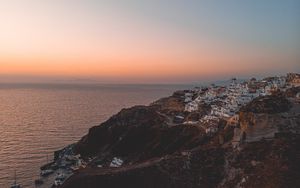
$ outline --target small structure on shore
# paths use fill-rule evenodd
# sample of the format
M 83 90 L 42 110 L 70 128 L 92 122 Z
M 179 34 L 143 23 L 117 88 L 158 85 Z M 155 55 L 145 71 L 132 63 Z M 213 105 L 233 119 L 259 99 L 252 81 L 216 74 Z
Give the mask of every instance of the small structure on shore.
M 123 164 L 123 160 L 120 158 L 114 157 L 111 163 L 110 162 L 110 167 L 119 167 Z

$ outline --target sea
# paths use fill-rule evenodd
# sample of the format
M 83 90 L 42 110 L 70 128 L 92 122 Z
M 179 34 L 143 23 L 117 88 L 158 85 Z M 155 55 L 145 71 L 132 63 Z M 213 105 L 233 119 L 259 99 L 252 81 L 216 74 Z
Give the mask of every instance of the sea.
M 13 183 L 16 171 L 17 182 L 22 184 L 22 188 L 30 188 L 34 187 L 34 180 L 39 178 L 40 166 L 53 159 L 53 152 L 77 141 L 83 136 L 88 133 L 89 128 L 98 125 L 123 108 L 127 108 L 136 105 L 147 105 L 160 98 L 171 95 L 174 91 L 191 88 L 191 85 L 117 85 L 95 84 L 10 84 L 0 84 L 0 188 L 7 188 Z

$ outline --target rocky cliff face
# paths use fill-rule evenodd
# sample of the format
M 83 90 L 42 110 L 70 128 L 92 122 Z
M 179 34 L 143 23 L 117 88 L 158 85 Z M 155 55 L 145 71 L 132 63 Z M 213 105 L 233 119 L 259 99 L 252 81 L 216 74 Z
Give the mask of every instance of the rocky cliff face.
M 271 114 L 286 112 L 290 109 L 291 105 L 291 104 L 288 100 L 284 95 L 284 93 L 275 93 L 277 94 L 266 96 L 264 96 L 256 98 L 245 106 L 241 108 L 240 112 L 264 113 Z
M 75 148 L 77 152 L 86 157 L 92 156 L 96 156 L 99 162 L 103 161 L 102 165 L 116 156 L 122 158 L 127 163 L 146 160 L 155 157 L 159 157 L 163 155 L 169 154 L 186 149 L 190 149 L 204 142 L 206 137 L 203 130 L 195 126 L 187 126 L 183 125 L 171 126 L 167 125 L 163 116 L 157 112 L 157 109 L 153 107 L 137 106 L 128 109 L 124 109 L 104 123 L 99 126 L 94 127 L 90 129 L 88 134 L 79 141 Z
M 170 124 L 167 114 L 183 113 L 182 108 L 182 100 L 179 94 L 158 101 L 150 106 L 140 106 L 124 109 L 99 126 L 91 128 L 88 134 L 81 139 L 76 145 L 76 152 L 87 158 L 93 158 L 87 168 L 78 171 L 63 184 L 62 188 L 129 187 L 133 188 L 148 187 L 163 188 L 167 187 L 184 188 L 209 187 L 300 187 L 300 165 L 299 150 L 300 104 L 295 100 L 285 98 L 282 94 L 259 98 L 242 108 L 239 114 L 240 118 L 238 127 L 220 125 L 218 132 L 209 136 L 204 133 L 203 129 L 196 125 Z M 115 156 L 125 161 L 119 168 L 110 168 L 109 164 Z M 232 142 L 237 136 L 241 141 L 236 147 L 232 147 Z M 96 166 L 100 164 L 101 168 Z
M 260 97 L 255 99 L 251 102 L 242 108 L 239 113 L 239 127 L 235 128 L 241 130 L 234 135 L 247 142 L 258 141 L 262 139 L 269 139 L 274 137 L 276 133 L 283 130 L 298 131 L 297 125 L 299 120 L 299 116 L 295 115 L 299 113 L 299 104 L 293 99 L 288 100 L 286 97 L 286 93 L 279 93 L 270 96 Z
M 297 87 L 294 87 L 287 89 L 288 90 L 284 93 L 286 97 L 290 97 L 295 98 L 298 96 L 296 95 L 300 93 L 300 86 Z

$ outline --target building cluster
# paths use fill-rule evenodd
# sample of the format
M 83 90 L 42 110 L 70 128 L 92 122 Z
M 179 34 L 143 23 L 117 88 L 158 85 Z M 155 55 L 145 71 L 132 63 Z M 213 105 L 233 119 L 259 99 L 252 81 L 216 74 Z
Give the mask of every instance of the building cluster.
M 55 157 L 54 161 L 48 162 L 48 159 L 46 164 L 41 167 L 40 178 L 35 180 L 35 185 L 41 185 L 45 183 L 49 183 L 49 181 L 53 180 L 52 188 L 53 187 L 57 187 L 63 184 L 63 182 L 75 172 L 80 169 L 85 168 L 86 168 L 88 161 L 83 160 L 83 158 L 79 155 L 81 154 L 75 154 L 74 151 L 74 144 L 72 144 L 59 151 L 58 152 L 57 156 Z
M 289 84 L 287 84 L 287 77 L 282 76 L 280 77 L 272 77 L 266 78 L 262 80 L 257 80 L 254 78 L 248 81 L 239 82 L 234 77 L 229 84 L 225 86 L 217 86 L 213 84 L 209 87 L 203 87 L 188 91 L 185 94 L 185 112 L 191 112 L 198 111 L 199 107 L 204 104 L 210 106 L 210 113 L 201 118 L 198 122 L 202 125 L 207 125 L 205 128 L 206 133 L 217 132 L 217 125 L 216 120 L 223 119 L 228 120 L 232 123 L 238 121 L 238 116 L 236 115 L 240 108 L 248 103 L 257 97 L 262 96 L 270 95 L 274 92 L 281 90 L 285 90 L 290 87 L 293 87 Z

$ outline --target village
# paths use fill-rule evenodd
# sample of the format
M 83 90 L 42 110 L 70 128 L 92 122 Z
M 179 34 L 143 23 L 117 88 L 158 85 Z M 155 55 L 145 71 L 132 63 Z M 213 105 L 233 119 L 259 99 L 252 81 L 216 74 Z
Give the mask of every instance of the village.
M 218 123 L 220 119 L 226 120 L 229 124 L 233 126 L 237 125 L 239 118 L 238 112 L 240 108 L 259 96 L 265 96 L 270 95 L 275 92 L 281 91 L 285 91 L 292 87 L 296 87 L 300 85 L 300 79 L 298 74 L 289 73 L 287 76 L 269 77 L 261 80 L 257 80 L 253 78 L 248 81 L 239 81 L 235 78 L 232 78 L 229 85 L 221 86 L 217 86 L 213 84 L 208 87 L 198 87 L 192 90 L 189 90 L 184 93 L 185 111 L 191 113 L 199 110 L 199 106 L 205 105 L 210 107 L 210 112 L 197 120 L 191 121 L 184 121 L 184 117 L 180 115 L 175 117 L 176 121 L 181 120 L 183 124 L 197 124 L 204 129 L 206 134 L 212 134 L 218 131 Z

